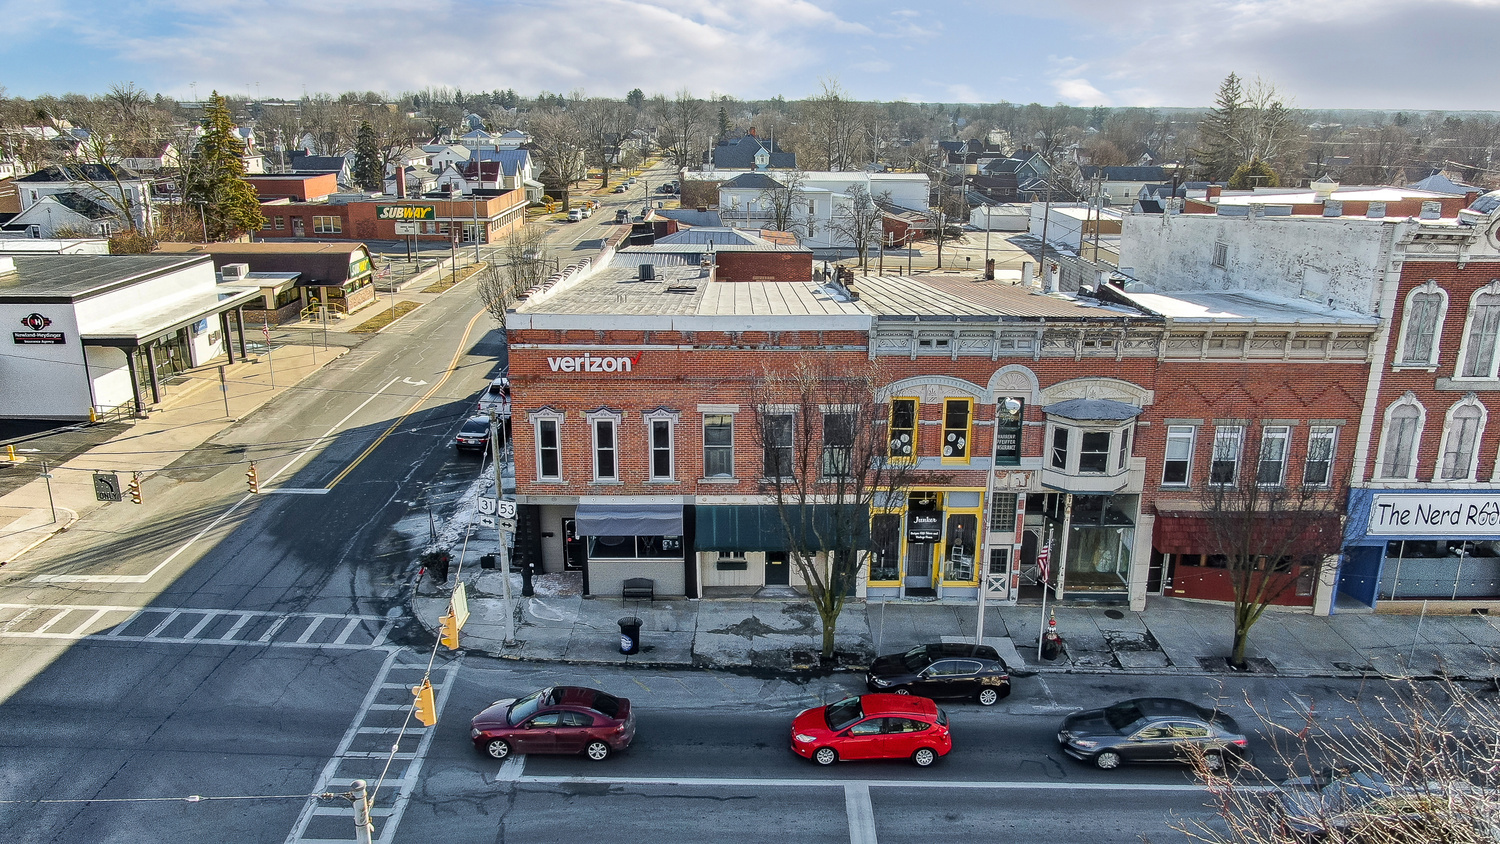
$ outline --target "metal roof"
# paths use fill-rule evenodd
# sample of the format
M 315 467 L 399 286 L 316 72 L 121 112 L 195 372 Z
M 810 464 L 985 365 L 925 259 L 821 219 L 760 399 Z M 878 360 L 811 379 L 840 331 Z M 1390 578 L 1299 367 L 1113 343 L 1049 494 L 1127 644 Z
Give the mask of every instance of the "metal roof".
M 72 302 L 103 294 L 120 287 L 146 280 L 152 277 L 209 261 L 209 256 L 189 255 L 17 255 L 13 257 L 16 272 L 0 275 L 0 302 Z
M 1065 294 L 1040 294 L 1004 281 L 986 281 L 977 273 L 934 273 L 915 276 L 867 276 L 855 278 L 854 288 L 860 295 L 859 302 L 882 319 L 913 317 L 920 321 L 940 320 L 985 319 L 995 321 L 1041 319 L 1086 320 L 1133 318 L 1155 322 L 1158 318 L 1130 308 L 1102 304 Z

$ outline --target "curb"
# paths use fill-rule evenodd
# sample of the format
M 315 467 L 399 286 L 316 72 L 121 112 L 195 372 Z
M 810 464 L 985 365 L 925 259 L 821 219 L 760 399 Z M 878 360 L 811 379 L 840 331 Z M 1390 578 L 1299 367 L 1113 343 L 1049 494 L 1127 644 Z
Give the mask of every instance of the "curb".
M 44 534 L 6 559 L 0 562 L 0 567 L 18 560 L 59 533 L 66 531 L 79 521 L 81 517 L 76 511 L 65 507 L 58 507 L 59 510 L 68 514 L 68 519 L 60 524 L 55 524 Z

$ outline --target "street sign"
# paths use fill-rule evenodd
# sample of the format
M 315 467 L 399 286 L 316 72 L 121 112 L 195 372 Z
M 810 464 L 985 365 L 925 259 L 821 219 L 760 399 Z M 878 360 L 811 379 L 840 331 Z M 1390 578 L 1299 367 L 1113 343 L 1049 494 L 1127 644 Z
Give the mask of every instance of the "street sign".
M 502 499 L 498 501 L 497 515 L 506 520 L 514 520 L 517 515 L 517 506 L 515 501 Z
M 376 205 L 377 219 L 384 221 L 433 221 L 437 220 L 435 206 L 425 205 L 421 206 L 409 205 Z
M 123 500 L 120 483 L 117 475 L 112 472 L 97 472 L 92 475 L 97 500 L 102 501 L 119 502 Z
M 500 519 L 498 525 L 499 529 L 501 532 L 513 534 L 517 531 L 517 522 L 513 519 Z
M 487 496 L 479 496 L 476 502 L 476 506 L 479 513 L 486 515 L 493 515 L 496 511 L 496 500 Z
M 395 225 L 395 234 L 400 235 L 418 235 L 418 223 L 414 222 L 397 222 Z

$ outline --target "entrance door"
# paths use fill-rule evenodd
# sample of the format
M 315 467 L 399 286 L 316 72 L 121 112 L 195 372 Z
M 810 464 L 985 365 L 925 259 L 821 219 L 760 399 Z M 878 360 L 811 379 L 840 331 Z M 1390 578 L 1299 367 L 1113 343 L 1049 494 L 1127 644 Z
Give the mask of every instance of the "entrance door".
M 785 586 L 789 585 L 789 564 L 787 552 L 767 552 L 765 556 L 765 563 L 764 584 L 768 586 L 777 585 Z
M 909 542 L 907 554 L 905 574 L 903 581 L 904 587 L 908 589 L 931 589 L 933 584 L 932 573 L 932 563 L 934 548 L 934 543 L 916 542 Z
M 564 570 L 582 570 L 585 564 L 586 556 L 586 550 L 584 540 L 576 535 L 576 521 L 572 518 L 563 518 L 562 523 L 562 529 L 564 541 Z

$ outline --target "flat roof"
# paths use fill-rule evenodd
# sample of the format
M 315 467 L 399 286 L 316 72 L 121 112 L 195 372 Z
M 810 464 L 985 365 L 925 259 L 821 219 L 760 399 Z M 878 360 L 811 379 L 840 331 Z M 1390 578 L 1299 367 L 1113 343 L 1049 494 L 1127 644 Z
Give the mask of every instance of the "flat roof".
M 921 321 L 989 320 L 994 321 L 1044 319 L 1065 320 L 1086 320 L 1136 318 L 1151 321 L 1157 317 L 1126 307 L 1100 303 L 1065 293 L 1039 294 L 1007 281 L 985 281 L 980 273 L 929 273 L 915 276 L 864 276 L 855 278 L 854 287 L 860 296 L 859 302 L 879 317 L 887 319 L 906 317 Z
M 1124 292 L 1119 295 L 1147 310 L 1171 319 L 1177 323 L 1201 322 L 1218 324 L 1239 323 L 1348 325 L 1373 328 L 1379 325 L 1378 318 L 1348 310 L 1320 307 L 1311 302 L 1297 301 L 1246 291 L 1228 292 L 1176 293 L 1169 294 L 1134 292 Z
M 32 255 L 14 254 L 13 259 L 16 272 L 0 275 L 0 302 L 71 302 L 92 297 L 160 275 L 210 261 L 208 255 L 106 255 L 84 254 L 56 255 Z
M 1433 200 L 1453 200 L 1455 195 L 1415 189 L 1380 186 L 1358 187 L 1334 190 L 1330 198 L 1336 201 L 1362 201 L 1393 202 L 1410 199 Z M 1314 204 L 1322 201 L 1314 191 L 1309 189 L 1283 191 L 1247 193 L 1226 193 L 1221 195 L 1217 204 L 1235 206 L 1256 204 L 1273 205 L 1300 204 Z
M 92 326 L 88 331 L 80 332 L 82 339 L 113 344 L 134 345 L 212 316 L 222 311 L 248 303 L 263 296 L 260 286 L 234 287 L 218 284 L 213 289 L 153 302 L 152 307 L 131 312 L 112 321 Z

